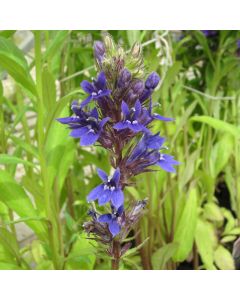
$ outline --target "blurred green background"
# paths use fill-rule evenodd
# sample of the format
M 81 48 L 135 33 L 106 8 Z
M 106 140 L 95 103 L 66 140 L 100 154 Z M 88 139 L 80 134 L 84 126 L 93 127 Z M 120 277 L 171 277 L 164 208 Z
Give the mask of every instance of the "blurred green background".
M 126 188 L 126 198 L 143 199 L 147 197 L 149 201 L 143 218 L 129 238 L 133 242 L 133 246 L 122 259 L 120 269 L 235 269 L 232 254 L 233 244 L 240 234 L 240 53 L 237 42 L 240 38 L 240 31 L 218 31 L 214 36 L 206 36 L 200 31 L 108 31 L 118 43 L 129 49 L 136 41 L 142 44 L 146 70 L 158 72 L 161 77 L 160 85 L 153 95 L 153 101 L 159 103 L 162 115 L 175 118 L 175 122 L 164 124 L 156 124 L 162 135 L 167 137 L 168 147 L 181 164 L 174 175 L 161 171 L 136 177 L 136 186 Z M 86 238 L 81 224 L 88 219 L 86 196 L 99 181 L 95 170 L 96 166 L 105 169 L 109 167 L 107 152 L 99 147 L 80 148 L 77 141 L 70 138 L 66 129 L 55 121 L 57 117 L 70 115 L 70 102 L 75 99 L 84 99 L 84 94 L 80 88 L 80 81 L 96 76 L 92 47 L 95 40 L 101 40 L 102 31 L 0 31 L 0 222 L 0 269 L 111 269 L 110 258 L 104 253 L 98 253 L 97 245 Z

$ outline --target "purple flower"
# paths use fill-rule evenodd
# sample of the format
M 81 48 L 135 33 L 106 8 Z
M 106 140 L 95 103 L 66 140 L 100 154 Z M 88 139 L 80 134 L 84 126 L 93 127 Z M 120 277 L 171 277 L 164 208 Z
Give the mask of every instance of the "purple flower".
M 158 135 L 160 134 L 158 133 L 154 135 L 150 134 L 145 134 L 138 143 L 133 150 L 127 161 L 128 162 L 137 161 L 135 160 L 139 158 L 141 161 L 145 155 L 145 159 L 148 155 L 149 148 L 150 149 L 159 150 L 162 146 L 165 140 L 165 138 Z M 155 160 L 157 161 L 158 160 L 158 156 Z M 154 161 L 153 164 L 155 163 Z
M 107 223 L 108 225 L 109 230 L 114 238 L 120 231 L 121 229 L 121 222 L 120 218 L 124 210 L 124 208 L 122 204 L 117 210 L 115 213 L 114 209 L 112 214 L 104 214 L 100 216 L 99 215 L 98 221 L 100 222 Z
M 107 96 L 112 92 L 106 88 L 106 78 L 104 73 L 103 71 L 99 73 L 97 80 L 93 80 L 93 83 L 91 83 L 87 81 L 86 80 L 82 81 L 81 86 L 84 91 L 89 95 L 81 104 L 81 108 L 83 108 L 85 106 L 93 99 L 97 100 L 101 98 L 102 97 Z
M 102 179 L 103 183 L 99 185 L 90 192 L 87 198 L 88 202 L 98 199 L 98 201 L 99 205 L 103 205 L 110 201 L 111 201 L 112 205 L 117 209 L 121 206 L 123 205 L 124 199 L 124 195 L 121 189 L 120 182 L 120 172 L 119 168 L 117 168 L 112 176 L 108 176 L 103 170 L 99 169 L 97 169 L 98 174 L 101 179 Z
M 168 172 L 176 172 L 172 165 L 178 165 L 180 162 L 175 161 L 173 157 L 169 155 L 160 153 L 159 150 L 164 149 L 163 144 L 166 138 L 160 137 L 158 133 L 154 135 L 145 134 L 139 142 L 132 151 L 126 162 L 127 168 L 135 175 L 139 174 L 139 173 L 148 171 L 148 167 L 156 165 L 160 166 L 163 169 Z
M 140 118 L 140 122 L 146 126 L 154 120 L 166 121 L 166 122 L 175 120 L 172 118 L 165 117 L 160 115 L 156 113 L 152 113 L 152 101 L 151 99 L 149 103 L 149 107 L 148 109 L 144 107 L 142 111 L 141 117 Z
M 143 132 L 149 132 L 149 130 L 144 126 L 140 120 L 140 119 L 142 112 L 142 108 L 141 104 L 139 100 L 137 100 L 134 107 L 130 109 L 129 108 L 125 101 L 122 101 L 122 103 L 121 107 L 123 116 L 123 120 L 117 123 L 112 127 L 117 130 L 117 131 L 125 129 L 129 129 L 135 133 L 142 131 Z
M 170 155 L 166 154 L 164 154 L 160 153 L 160 157 L 157 163 L 155 164 L 159 166 L 164 170 L 168 172 L 172 172 L 175 173 L 176 171 L 173 166 L 174 165 L 179 165 L 180 163 L 178 161 L 174 160 L 174 157 Z
M 61 123 L 64 124 L 68 124 L 70 129 L 72 129 L 70 136 L 74 137 L 75 138 L 80 138 L 80 145 L 83 146 L 88 146 L 94 144 L 99 138 L 102 132 L 104 126 L 109 119 L 108 117 L 105 118 L 100 121 L 98 119 L 98 112 L 96 108 L 95 108 L 91 111 L 88 113 L 83 111 L 77 104 L 78 103 L 74 101 L 71 107 L 76 116 L 68 117 L 64 118 L 60 118 L 56 119 Z

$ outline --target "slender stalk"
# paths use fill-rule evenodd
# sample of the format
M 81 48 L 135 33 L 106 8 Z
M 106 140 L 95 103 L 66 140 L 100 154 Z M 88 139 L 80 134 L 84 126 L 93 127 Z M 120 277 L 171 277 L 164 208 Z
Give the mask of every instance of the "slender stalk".
M 194 241 L 193 250 L 193 258 L 194 270 L 198 270 L 199 266 L 199 259 L 198 255 L 197 246 L 195 242 Z
M 148 203 L 149 203 L 148 210 L 148 224 L 147 222 L 148 228 L 148 236 L 153 238 L 149 239 L 148 246 L 149 247 L 145 246 L 147 251 L 148 266 L 151 266 L 151 257 L 153 249 L 154 243 L 153 245 L 154 239 L 154 230 L 153 217 L 154 213 L 153 208 L 153 203 L 151 185 L 150 176 L 148 173 L 146 176 L 148 195 L 149 200 Z
M 55 269 L 60 269 L 62 264 L 61 265 L 61 260 L 59 248 L 58 231 L 58 226 L 59 226 L 54 205 L 52 205 L 50 198 L 50 194 L 51 190 L 49 186 L 48 173 L 45 157 L 44 148 L 44 105 L 42 95 L 42 66 L 41 43 L 41 31 L 34 31 L 35 39 L 35 52 L 36 74 L 36 80 L 38 95 L 38 116 L 37 127 L 38 139 L 39 159 L 41 168 L 41 172 L 43 184 L 43 191 L 46 210 L 46 214 L 49 221 L 49 228 L 48 226 L 49 234 L 49 241 L 52 252 L 53 261 Z
M 28 125 L 26 115 L 24 114 L 21 119 L 21 121 L 25 138 L 26 142 L 30 145 L 32 144 L 31 141 L 29 126 Z M 23 107 L 24 103 L 23 101 L 23 97 L 21 93 L 21 91 L 18 87 L 16 95 L 17 101 L 18 107 L 19 105 L 19 110 Z M 33 173 L 33 171 L 31 167 L 25 167 L 27 172 L 27 175 L 30 177 L 32 177 Z M 28 162 L 33 160 L 33 157 L 31 153 L 27 152 L 26 154 Z
M 0 136 L 1 150 L 4 154 L 6 152 L 7 148 L 7 143 L 5 134 L 5 130 L 4 122 L 5 122 L 4 118 L 3 101 L 4 103 L 3 94 L 2 84 L 0 81 Z
M 112 270 L 118 270 L 119 268 L 120 256 L 121 246 L 119 241 L 117 240 L 113 240 L 112 245 Z
M 148 255 L 147 257 L 146 247 L 141 247 L 139 250 L 140 255 L 143 269 L 146 270 L 150 270 L 151 268 L 149 264 Z M 135 240 L 137 245 L 141 245 L 142 243 L 141 230 L 139 230 L 139 232 L 136 236 Z M 137 229 L 136 232 L 138 231 Z

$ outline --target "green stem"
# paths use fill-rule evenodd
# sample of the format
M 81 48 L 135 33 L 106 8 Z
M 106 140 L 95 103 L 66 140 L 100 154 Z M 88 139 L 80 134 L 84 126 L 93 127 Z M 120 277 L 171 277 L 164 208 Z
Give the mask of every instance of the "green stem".
M 4 103 L 3 95 L 3 91 L 2 84 L 0 81 L 0 135 L 1 149 L 2 153 L 6 153 L 7 147 L 6 138 L 4 128 L 5 128 L 4 123 L 4 118 L 3 101 Z
M 59 233 L 58 227 L 59 223 L 57 219 L 57 213 L 55 207 L 50 198 L 51 188 L 49 185 L 48 175 L 48 171 L 45 158 L 44 147 L 44 105 L 42 95 L 42 66 L 41 43 L 41 31 L 34 31 L 35 39 L 35 53 L 36 75 L 36 80 L 38 95 L 38 116 L 37 127 L 38 139 L 39 159 L 41 168 L 41 172 L 43 184 L 43 191 L 46 210 L 46 214 L 49 221 L 49 240 L 50 246 L 52 250 L 52 256 L 55 269 L 61 269 L 62 261 L 61 257 L 58 237 Z

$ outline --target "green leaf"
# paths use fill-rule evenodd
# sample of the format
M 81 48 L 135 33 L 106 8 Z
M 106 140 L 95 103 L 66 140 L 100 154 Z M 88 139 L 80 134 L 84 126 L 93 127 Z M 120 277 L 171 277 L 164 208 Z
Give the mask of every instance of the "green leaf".
M 125 189 L 129 194 L 133 196 L 135 200 L 140 199 L 141 199 L 141 197 L 138 190 L 134 187 L 130 186 L 126 187 Z
M 42 82 L 43 88 L 42 86 L 43 94 L 43 98 L 44 104 L 46 111 L 48 117 L 51 111 L 52 112 L 56 102 L 56 89 L 54 77 L 52 75 L 48 70 L 47 68 L 44 68 L 42 74 Z
M 147 237 L 142 243 L 135 247 L 128 250 L 122 257 L 124 258 L 130 256 L 135 255 L 139 249 L 140 249 L 149 241 L 149 237 Z
M 233 229 L 227 234 L 234 235 L 240 235 L 240 227 L 237 227 Z
M 165 245 L 156 251 L 152 256 L 152 265 L 154 270 L 164 270 L 166 264 L 172 257 L 175 253 L 178 248 L 178 244 L 176 243 L 170 243 Z
M 234 140 L 231 134 L 226 134 L 221 137 L 221 138 L 213 147 L 211 152 L 210 161 L 210 167 L 211 173 L 214 178 L 216 178 L 220 172 L 221 172 L 228 162 L 230 157 L 232 154 L 234 147 Z
M 224 229 L 223 235 L 227 235 L 230 234 L 231 231 L 236 227 L 237 223 L 232 214 L 230 211 L 224 208 L 221 208 L 221 210 L 224 216 L 227 220 L 227 222 Z
M 235 269 L 234 265 L 234 261 L 232 256 L 230 252 L 225 248 L 221 245 L 220 244 L 214 253 L 214 260 L 216 264 L 220 270 L 233 270 Z
M 43 56 L 43 59 L 50 59 L 57 53 L 58 53 L 63 45 L 63 43 L 67 37 L 69 32 L 68 30 L 60 30 L 59 32 L 58 30 L 55 36 L 51 41 L 46 51 Z
M 220 208 L 216 203 L 212 202 L 209 202 L 205 204 L 204 209 L 204 217 L 209 220 L 211 221 L 222 222 L 223 222 L 224 218 L 224 217 Z
M 6 171 L 0 170 L 0 200 L 8 206 L 12 210 L 18 214 L 21 218 L 30 217 L 39 217 L 37 212 L 33 206 L 32 202 L 28 197 L 23 188 L 13 180 L 13 179 Z M 34 230 L 34 231 L 40 238 L 45 239 L 47 235 L 46 231 L 46 227 L 41 222 L 37 221 L 27 221 L 26 224 Z
M 209 59 L 212 64 L 213 67 L 215 67 L 215 64 L 212 56 L 212 52 L 209 47 L 208 45 L 208 41 L 207 39 L 202 32 L 198 31 L 194 31 L 195 36 L 197 39 L 199 43 L 203 48 L 204 52 L 205 52 Z
M 0 64 L 14 79 L 14 80 L 26 89 L 33 95 L 36 96 L 37 94 L 35 85 L 30 75 L 30 74 L 27 62 L 21 50 L 17 48 L 13 42 L 3 37 L 0 37 Z
M 138 41 L 139 42 L 141 42 L 140 37 L 141 39 L 141 31 L 139 30 L 127 30 L 127 36 L 129 44 L 129 46 L 132 46 L 134 43 Z
M 11 263 L 0 262 L 0 270 L 22 270 L 22 268 L 15 264 Z
M 189 121 L 194 122 L 199 122 L 207 124 L 217 130 L 224 132 L 229 133 L 235 137 L 238 138 L 240 137 L 240 130 L 238 127 L 224 121 L 207 116 L 193 116 L 195 117 L 191 117 Z
M 41 261 L 41 263 L 37 264 L 36 269 L 39 270 L 54 270 L 54 266 L 52 261 L 48 260 L 44 259 L 46 260 Z
M 76 241 L 73 245 L 72 249 L 68 257 L 67 258 L 66 265 L 66 269 L 71 270 L 77 270 L 75 269 L 82 270 L 91 270 L 94 268 L 95 260 L 96 262 L 95 248 L 92 241 L 90 242 L 87 238 L 85 234 L 81 234 L 83 235 L 79 235 Z
M 28 161 L 18 158 L 18 157 L 6 154 L 0 154 L 0 164 L 12 164 L 16 165 L 18 164 L 22 164 L 27 166 L 36 167 L 36 165 Z
M 176 78 L 176 77 L 180 70 L 182 66 L 182 62 L 176 61 L 168 70 L 166 75 L 163 81 L 161 89 L 164 97 L 166 97 L 168 92 L 168 90 L 171 86 Z
M 236 240 L 236 236 L 234 235 L 230 235 L 226 236 L 221 239 L 221 243 L 225 243 L 234 242 L 232 241 Z
M 179 245 L 179 246 L 176 252 L 173 257 L 173 261 L 179 262 L 184 261 L 188 256 L 191 250 L 193 245 L 196 227 L 197 219 L 197 192 L 195 188 L 191 188 L 190 192 L 186 201 L 186 203 L 176 228 L 173 241 Z
M 17 30 L 1 30 L 0 32 L 0 36 L 6 38 L 8 38 L 12 36 L 16 31 Z
M 216 248 L 217 242 L 217 238 L 215 234 L 213 225 L 209 222 L 198 219 L 195 237 L 197 248 L 203 262 L 206 269 L 211 270 L 215 270 L 216 268 L 214 265 L 214 249 Z
M 55 120 L 50 129 L 48 135 L 45 146 L 45 150 L 47 159 L 48 174 L 50 188 L 55 180 L 59 181 L 57 185 L 60 191 L 64 181 L 67 174 L 67 172 L 73 161 L 75 153 L 75 144 L 73 138 L 69 137 L 69 131 L 66 127 Z M 66 107 L 64 112 L 62 113 L 66 113 L 67 109 Z
M 191 154 L 188 158 L 185 166 L 184 167 L 183 173 L 179 180 L 179 184 L 181 188 L 182 189 L 188 182 L 190 180 L 193 178 L 194 170 L 196 168 L 196 164 L 197 160 L 199 157 L 200 149 L 198 149 L 192 153 Z
M 1 244 L 0 251 L 0 260 L 3 261 L 14 263 L 16 263 L 16 257 L 19 261 L 20 259 L 19 249 L 17 241 L 15 237 L 11 232 L 4 228 L 0 227 L 0 246 Z
M 33 155 L 34 157 L 38 158 L 39 155 L 38 152 L 37 148 L 26 142 L 22 140 L 22 139 L 15 136 L 10 136 L 10 137 L 16 145 L 20 147 L 26 151 L 27 152 Z
M 46 260 L 47 256 L 46 252 L 42 244 L 39 240 L 34 240 L 31 245 L 31 250 L 34 261 L 38 264 L 40 264 L 42 262 Z

